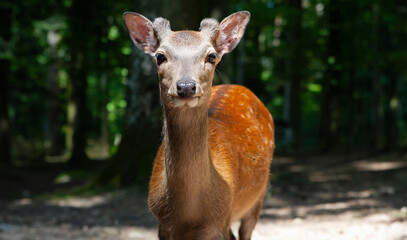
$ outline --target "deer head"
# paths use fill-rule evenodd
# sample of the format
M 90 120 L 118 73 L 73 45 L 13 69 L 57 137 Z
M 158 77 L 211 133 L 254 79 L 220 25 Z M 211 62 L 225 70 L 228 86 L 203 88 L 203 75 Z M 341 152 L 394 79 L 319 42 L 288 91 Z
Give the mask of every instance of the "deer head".
M 203 19 L 200 25 L 200 31 L 173 31 L 171 30 L 169 21 L 163 18 L 156 18 L 153 23 L 143 16 L 136 13 L 126 12 L 123 16 L 124 21 L 131 38 L 135 45 L 142 51 L 152 57 L 158 69 L 160 93 L 164 106 L 168 108 L 193 108 L 199 106 L 207 106 L 211 93 L 212 82 L 215 68 L 224 54 L 233 50 L 239 42 L 243 35 L 250 16 L 249 12 L 244 11 L 233 14 L 224 19 L 220 24 L 214 19 Z

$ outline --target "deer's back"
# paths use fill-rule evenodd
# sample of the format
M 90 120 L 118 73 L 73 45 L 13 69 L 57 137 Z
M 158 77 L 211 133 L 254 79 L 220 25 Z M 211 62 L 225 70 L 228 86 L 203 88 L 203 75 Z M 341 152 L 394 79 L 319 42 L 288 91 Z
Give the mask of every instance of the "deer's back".
M 238 220 L 250 208 L 265 191 L 269 177 L 269 170 L 272 158 L 274 147 L 274 124 L 270 113 L 261 101 L 248 89 L 242 86 L 236 85 L 220 85 L 212 88 L 212 93 L 208 108 L 211 152 L 213 162 L 215 167 L 232 189 L 234 200 L 232 215 L 232 220 Z

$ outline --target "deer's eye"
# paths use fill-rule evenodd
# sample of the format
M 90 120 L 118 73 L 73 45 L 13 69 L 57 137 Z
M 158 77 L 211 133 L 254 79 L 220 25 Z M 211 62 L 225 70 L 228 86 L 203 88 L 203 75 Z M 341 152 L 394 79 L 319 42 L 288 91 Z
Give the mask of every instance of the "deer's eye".
M 164 54 L 158 53 L 155 55 L 157 62 L 157 64 L 160 65 L 167 60 L 167 59 Z
M 208 55 L 207 62 L 214 64 L 216 61 L 216 59 L 218 55 L 216 53 L 212 53 Z

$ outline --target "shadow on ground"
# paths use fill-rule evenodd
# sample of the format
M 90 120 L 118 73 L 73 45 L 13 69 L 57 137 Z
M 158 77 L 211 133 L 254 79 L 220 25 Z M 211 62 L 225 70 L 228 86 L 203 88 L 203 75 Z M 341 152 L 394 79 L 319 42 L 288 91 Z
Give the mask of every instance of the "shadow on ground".
M 274 160 L 272 168 L 271 188 L 265 202 L 259 223 L 253 235 L 253 239 L 271 239 L 273 235 L 278 239 L 292 239 L 300 237 L 302 239 L 369 239 L 407 239 L 407 157 L 394 155 L 378 156 L 357 156 L 319 155 L 299 158 L 287 157 L 278 157 Z M 47 199 L 34 201 L 31 196 L 24 196 L 25 192 L 36 193 L 47 191 L 47 186 L 36 186 L 35 179 L 40 184 L 51 183 L 56 174 L 37 176 L 32 172 L 26 180 L 21 174 L 16 177 L 1 180 L 0 221 L 0 239 L 151 239 L 156 239 L 156 221 L 147 209 L 145 194 L 133 189 L 118 190 L 84 196 L 72 196 L 57 200 Z M 21 197 L 15 197 L 19 193 L 7 186 L 21 186 L 23 181 L 29 181 L 20 191 Z M 59 189 L 54 184 L 50 184 L 49 191 Z M 357 224 L 362 230 L 352 230 Z M 13 197 L 6 196 L 7 192 L 14 193 Z M 61 184 L 62 189 L 71 187 Z M 33 185 L 34 189 L 24 189 Z

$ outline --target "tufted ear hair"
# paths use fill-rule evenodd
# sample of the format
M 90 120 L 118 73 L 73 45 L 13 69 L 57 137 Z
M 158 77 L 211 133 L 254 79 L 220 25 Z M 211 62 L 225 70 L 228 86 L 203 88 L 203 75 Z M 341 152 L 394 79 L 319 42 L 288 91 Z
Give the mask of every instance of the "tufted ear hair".
M 200 28 L 199 29 L 202 35 L 209 37 L 210 40 L 213 40 L 218 34 L 219 30 L 218 28 L 219 24 L 217 20 L 210 18 L 205 18 L 207 19 L 203 19 L 200 24 Z
M 216 49 L 219 55 L 223 55 L 223 54 L 231 52 L 237 45 L 243 36 L 247 25 L 250 19 L 250 13 L 246 11 L 240 11 L 242 12 L 237 12 L 227 17 L 220 23 L 219 28 L 219 33 L 217 36 L 215 41 Z
M 172 33 L 170 25 L 170 23 L 168 20 L 161 17 L 154 19 L 153 26 L 154 30 L 160 42 L 162 41 Z
M 124 21 L 127 29 L 132 40 L 136 46 L 138 48 L 145 53 L 153 56 L 158 47 L 159 42 L 155 34 L 152 22 L 142 15 L 137 13 L 127 12 L 122 16 Z

